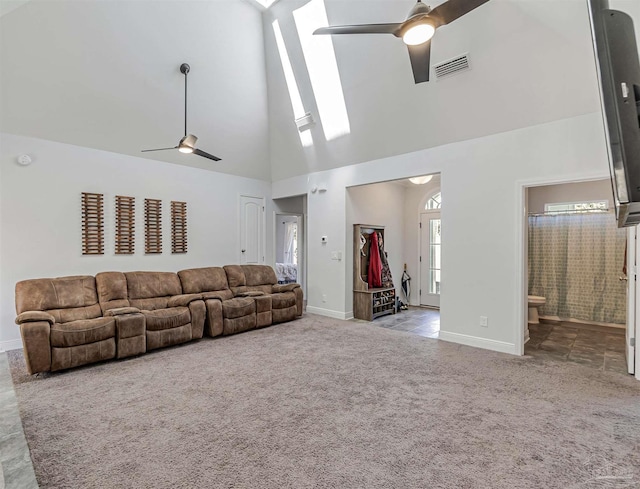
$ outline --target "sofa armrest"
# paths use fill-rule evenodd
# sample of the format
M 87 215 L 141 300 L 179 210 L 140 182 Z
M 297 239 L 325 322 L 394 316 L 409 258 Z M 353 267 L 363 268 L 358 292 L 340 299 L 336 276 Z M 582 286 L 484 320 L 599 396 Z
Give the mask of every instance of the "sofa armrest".
M 129 314 L 140 313 L 140 309 L 133 307 L 123 307 L 121 308 L 117 308 L 111 309 L 105 312 L 104 316 L 107 317 L 124 315 Z
M 272 289 L 273 293 L 280 293 L 292 291 L 295 289 L 300 287 L 300 284 L 294 283 L 290 283 L 292 284 L 276 284 L 272 286 Z
M 255 297 L 264 296 L 265 294 L 264 292 L 260 291 L 246 291 L 248 292 L 243 292 L 236 294 L 236 297 Z
M 33 374 L 41 372 L 46 372 L 51 370 L 51 351 L 50 340 L 51 324 L 47 321 L 40 321 L 36 322 L 25 322 L 19 325 L 23 344 L 23 351 L 28 373 Z
M 183 295 L 172 296 L 168 301 L 168 307 L 178 307 L 182 306 L 183 307 L 188 306 L 192 302 L 196 300 L 202 300 L 202 294 L 181 294 Z
M 216 299 L 220 301 L 224 301 L 234 297 L 233 296 L 229 294 L 225 294 L 224 292 L 210 291 L 211 292 L 206 292 L 202 293 L 202 296 L 203 300 L 214 299 Z
M 46 321 L 51 325 L 55 324 L 55 318 L 50 314 L 43 311 L 25 311 L 17 316 L 15 320 L 16 324 L 21 325 L 19 324 L 30 322 L 37 322 Z

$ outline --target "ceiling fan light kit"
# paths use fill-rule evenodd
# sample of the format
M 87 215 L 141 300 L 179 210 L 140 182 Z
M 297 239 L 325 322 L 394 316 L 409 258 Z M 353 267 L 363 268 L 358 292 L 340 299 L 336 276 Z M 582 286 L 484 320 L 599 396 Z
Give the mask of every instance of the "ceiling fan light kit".
M 405 44 L 410 46 L 419 45 L 431 39 L 435 33 L 435 27 L 427 22 L 421 22 L 409 27 L 403 34 L 402 38 Z
M 222 161 L 218 157 L 198 149 L 195 146 L 198 138 L 194 135 L 188 134 L 187 127 L 187 76 L 190 71 L 190 66 L 186 63 L 184 63 L 179 66 L 180 71 L 185 77 L 185 107 L 184 130 L 184 135 L 180 140 L 177 146 L 167 148 L 163 148 L 144 150 L 141 152 L 147 152 L 171 150 L 178 149 L 179 152 L 186 154 L 194 154 L 215 161 Z
M 317 35 L 356 34 L 391 34 L 402 39 L 408 48 L 415 84 L 429 81 L 431 40 L 438 28 L 452 22 L 490 0 L 449 0 L 433 9 L 419 0 L 411 10 L 406 20 L 400 23 L 352 25 L 323 27 L 313 33 Z

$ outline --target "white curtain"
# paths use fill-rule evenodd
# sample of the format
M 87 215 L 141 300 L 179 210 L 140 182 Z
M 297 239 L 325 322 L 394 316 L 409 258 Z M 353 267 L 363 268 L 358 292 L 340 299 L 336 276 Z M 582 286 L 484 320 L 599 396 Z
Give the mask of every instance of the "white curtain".
M 289 264 L 295 264 L 297 261 L 296 253 L 295 252 L 296 248 L 297 222 L 286 222 L 285 226 L 284 249 L 284 263 Z

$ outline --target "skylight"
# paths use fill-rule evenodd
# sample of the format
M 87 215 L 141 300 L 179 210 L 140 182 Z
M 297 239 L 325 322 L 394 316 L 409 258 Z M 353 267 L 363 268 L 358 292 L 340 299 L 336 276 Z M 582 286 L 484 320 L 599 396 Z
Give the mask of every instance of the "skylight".
M 325 136 L 328 141 L 350 133 L 350 125 L 336 59 L 332 41 L 330 36 L 314 36 L 313 33 L 317 28 L 329 26 L 324 0 L 311 0 L 309 3 L 293 12 L 296 25 L 316 101 Z
M 267 8 L 268 8 L 278 0 L 254 0 L 254 1 L 262 6 L 262 7 Z
M 275 20 L 272 24 L 277 46 L 279 53 L 283 70 L 291 101 L 295 119 L 299 119 L 306 115 L 296 80 L 290 60 L 283 37 L 278 20 Z M 302 145 L 306 147 L 313 145 L 313 139 L 310 130 L 308 129 L 299 133 Z

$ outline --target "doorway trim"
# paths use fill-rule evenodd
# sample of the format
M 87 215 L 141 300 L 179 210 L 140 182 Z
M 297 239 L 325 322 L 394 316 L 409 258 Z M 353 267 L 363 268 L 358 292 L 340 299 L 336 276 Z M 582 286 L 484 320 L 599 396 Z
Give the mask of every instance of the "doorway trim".
M 610 179 L 610 175 L 607 171 L 576 176 L 560 176 L 556 178 L 546 178 L 524 179 L 516 181 L 516 203 L 515 209 L 516 225 L 516 267 L 518 279 L 516 285 L 513 300 L 516 305 L 514 321 L 516 325 L 514 354 L 524 356 L 524 344 L 525 340 L 524 329 L 528 321 L 528 269 L 526 265 L 528 258 L 528 232 L 527 221 L 528 215 L 527 188 L 549 185 L 586 182 L 590 181 Z

